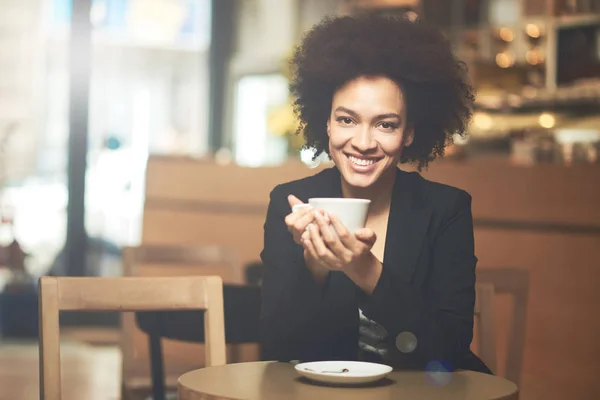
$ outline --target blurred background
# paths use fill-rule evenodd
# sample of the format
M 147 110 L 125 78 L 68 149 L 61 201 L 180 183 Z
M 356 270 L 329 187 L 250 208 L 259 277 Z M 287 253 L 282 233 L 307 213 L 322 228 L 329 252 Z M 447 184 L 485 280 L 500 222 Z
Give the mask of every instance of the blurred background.
M 478 95 L 468 140 L 458 138 L 443 160 L 424 172 L 425 177 L 467 189 L 472 195 L 480 270 L 524 270 L 527 282 L 520 304 L 499 294 L 496 307 L 499 369 L 509 368 L 501 360 L 516 345 L 522 399 L 600 399 L 600 324 L 594 307 L 600 304 L 597 288 L 600 273 L 600 0 L 0 0 L 0 339 L 0 386 L 12 370 L 15 354 L 25 354 L 29 348 L 8 345 L 35 340 L 37 333 L 36 278 L 42 275 L 124 276 L 121 248 L 145 244 L 230 246 L 243 270 L 259 260 L 268 192 L 278 183 L 308 175 L 331 164 L 324 156 L 314 161 L 310 150 L 302 150 L 289 100 L 287 62 L 301 34 L 326 15 L 381 13 L 425 19 L 439 26 L 450 39 L 458 56 L 467 63 Z M 80 333 L 93 328 L 106 333 L 99 341 L 84 335 L 83 342 L 117 343 L 120 332 L 119 316 L 108 314 L 65 316 L 64 325 Z M 519 330 L 511 321 L 513 308 L 523 315 Z M 22 380 L 22 388 L 37 384 L 35 376 Z M 27 394 L 4 395 L 0 388 L 0 398 L 29 398 Z M 509 273 L 503 282 L 516 283 Z

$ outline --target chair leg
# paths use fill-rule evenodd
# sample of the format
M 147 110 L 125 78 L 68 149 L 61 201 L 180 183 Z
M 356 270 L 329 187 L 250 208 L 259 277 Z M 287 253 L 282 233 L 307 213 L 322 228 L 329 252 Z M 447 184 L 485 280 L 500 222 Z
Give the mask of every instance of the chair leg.
M 150 363 L 151 369 L 152 391 L 153 400 L 165 400 L 166 387 L 165 380 L 162 346 L 161 340 L 161 336 L 150 333 L 149 336 Z

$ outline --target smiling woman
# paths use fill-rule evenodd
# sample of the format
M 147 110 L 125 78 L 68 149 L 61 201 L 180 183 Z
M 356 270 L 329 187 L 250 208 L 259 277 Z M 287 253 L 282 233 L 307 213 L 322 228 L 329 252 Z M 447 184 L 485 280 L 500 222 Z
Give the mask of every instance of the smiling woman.
M 307 33 L 292 59 L 294 105 L 307 146 L 316 150 L 315 157 L 324 152 L 332 158 L 336 166 L 311 177 L 279 185 L 272 192 L 265 224 L 264 250 L 261 255 L 265 268 L 263 281 L 262 340 L 263 358 L 283 360 L 361 360 L 382 362 L 398 368 L 468 369 L 490 372 L 470 350 L 473 329 L 475 266 L 471 197 L 463 190 L 425 180 L 417 173 L 407 173 L 397 168 L 398 163 L 412 162 L 420 169 L 441 155 L 456 133 L 464 136 L 474 97 L 466 78 L 464 65 L 454 58 L 449 45 L 440 32 L 419 22 L 380 16 L 327 18 Z M 336 215 L 300 205 L 315 197 L 369 199 L 370 203 L 365 227 L 351 234 Z

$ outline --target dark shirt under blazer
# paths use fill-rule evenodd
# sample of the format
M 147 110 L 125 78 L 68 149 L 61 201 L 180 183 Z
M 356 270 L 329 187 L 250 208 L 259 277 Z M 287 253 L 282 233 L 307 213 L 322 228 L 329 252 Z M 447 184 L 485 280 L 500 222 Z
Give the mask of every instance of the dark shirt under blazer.
M 470 195 L 462 190 L 426 180 L 420 174 L 404 172 L 398 169 L 393 190 L 381 276 L 372 294 L 367 297 L 343 272 L 331 272 L 323 288 L 318 287 L 305 265 L 302 248 L 294 242 L 291 233 L 287 230 L 284 219 L 290 212 L 287 196 L 292 193 L 305 203 L 312 197 L 342 197 L 340 172 L 334 167 L 310 177 L 277 186 L 271 193 L 264 230 L 264 249 L 260 255 L 265 266 L 262 291 L 261 334 L 262 359 L 283 361 L 356 360 L 359 352 L 359 307 L 365 316 L 386 328 L 389 351 L 384 361 L 395 368 L 426 369 L 430 362 L 441 361 L 455 369 L 466 369 L 489 372 L 485 365 L 470 351 L 473 331 L 475 269 L 477 261 L 475 257 Z M 413 334 L 417 341 L 416 349 L 408 354 L 398 351 L 395 339 L 404 331 Z

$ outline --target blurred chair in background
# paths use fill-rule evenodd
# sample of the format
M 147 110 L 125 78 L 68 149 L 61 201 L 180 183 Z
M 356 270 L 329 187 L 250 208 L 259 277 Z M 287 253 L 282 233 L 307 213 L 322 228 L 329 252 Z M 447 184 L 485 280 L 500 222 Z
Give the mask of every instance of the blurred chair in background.
M 529 288 L 529 274 L 527 270 L 512 268 L 477 268 L 477 275 L 475 314 L 477 318 L 475 326 L 478 345 L 478 355 L 494 373 L 498 374 L 499 366 L 497 360 L 498 349 L 495 298 L 499 295 L 508 295 L 512 297 L 511 306 L 509 312 L 509 325 L 507 345 L 504 361 L 504 372 L 502 376 L 519 385 L 521 377 L 526 325 L 527 303 Z

